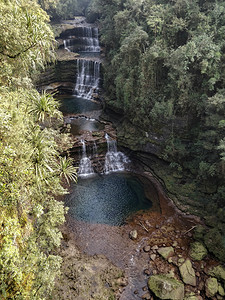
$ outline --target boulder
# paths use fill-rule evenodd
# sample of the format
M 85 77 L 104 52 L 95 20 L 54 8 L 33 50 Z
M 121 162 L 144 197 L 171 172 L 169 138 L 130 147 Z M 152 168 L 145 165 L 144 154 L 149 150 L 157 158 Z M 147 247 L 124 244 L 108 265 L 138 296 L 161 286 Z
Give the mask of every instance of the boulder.
M 158 249 L 157 252 L 165 259 L 167 259 L 174 254 L 174 250 L 173 247 L 162 247 Z
M 218 266 L 210 268 L 207 273 L 208 275 L 216 277 L 217 279 L 225 281 L 225 268 L 220 265 L 218 265 Z
M 193 260 L 195 260 L 199 261 L 203 259 L 207 254 L 207 250 L 202 243 L 198 242 L 195 242 L 191 244 L 191 246 L 190 255 Z
M 206 281 L 205 286 L 206 293 L 207 297 L 212 297 L 217 293 L 218 289 L 218 283 L 216 278 L 209 277 Z
M 184 284 L 180 282 L 173 278 L 169 277 L 165 275 L 154 275 L 152 276 L 151 276 L 148 282 L 149 289 L 158 297 L 161 299 L 184 300 Z
M 194 269 L 193 269 L 191 261 L 188 258 L 179 268 L 180 273 L 183 281 L 185 284 L 190 284 L 188 285 L 196 286 L 196 278 Z

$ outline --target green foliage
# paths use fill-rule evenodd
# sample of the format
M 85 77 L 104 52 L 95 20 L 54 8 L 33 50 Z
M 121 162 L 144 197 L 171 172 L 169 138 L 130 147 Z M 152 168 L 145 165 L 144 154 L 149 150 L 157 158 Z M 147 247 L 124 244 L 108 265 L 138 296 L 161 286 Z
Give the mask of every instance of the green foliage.
M 165 143 L 163 156 L 168 160 L 183 165 L 196 175 L 201 180 L 210 180 L 214 179 L 220 182 L 224 176 L 222 170 L 223 166 L 219 159 L 224 157 L 224 91 L 225 77 L 224 68 L 225 58 L 223 33 L 225 28 L 225 6 L 223 1 L 206 1 L 199 3 L 195 1 L 173 1 L 169 2 L 152 0 L 136 1 L 131 0 L 106 2 L 101 0 L 94 0 L 95 12 L 101 13 L 102 41 L 106 46 L 105 82 L 106 96 L 110 101 L 110 105 L 121 108 L 129 119 L 134 123 L 147 131 L 151 128 L 170 128 L 170 135 Z M 177 124 L 182 120 L 186 127 L 180 128 Z M 187 141 L 192 141 L 188 146 Z M 185 164 L 186 160 L 190 164 Z
M 48 15 L 37 5 L 35 1 L 16 0 L 8 1 L 0 0 L 0 26 L 1 30 L 0 41 L 0 55 L 1 67 L 0 80 L 1 84 L 8 85 L 12 84 L 23 85 L 28 83 L 27 74 L 34 71 L 39 67 L 43 67 L 45 62 L 49 61 L 49 59 L 53 58 L 54 36 L 50 28 L 47 23 L 48 21 Z
M 123 111 L 125 116 L 142 132 L 162 134 L 162 153 L 158 154 L 169 162 L 175 174 L 181 170 L 192 176 L 193 181 L 198 188 L 191 195 L 195 194 L 200 200 L 200 192 L 205 194 L 201 196 L 206 202 L 211 200 L 224 209 L 225 151 L 225 105 L 225 44 L 224 40 L 225 30 L 225 1 L 197 1 L 179 0 L 175 1 L 153 0 L 117 0 L 111 1 L 95 0 L 91 3 L 96 15 L 100 16 L 101 38 L 106 50 L 106 59 L 104 65 L 104 82 L 106 103 L 117 110 Z
M 14 0 L 10 1 L 0 0 L 0 60 L 1 64 L 0 85 L 0 218 L 0 299 L 46 299 L 54 284 L 55 277 L 59 274 L 61 258 L 53 254 L 53 250 L 60 245 L 62 235 L 58 228 L 64 222 L 66 210 L 62 202 L 54 200 L 55 196 L 62 195 L 67 192 L 62 185 L 61 177 L 66 176 L 67 180 L 76 180 L 75 170 L 72 166 L 72 161 L 64 159 L 64 168 L 62 169 L 61 159 L 58 149 L 64 143 L 56 129 L 49 128 L 50 121 L 56 118 L 62 118 L 58 110 L 58 105 L 51 95 L 44 94 L 40 95 L 32 86 L 31 75 L 41 66 L 54 57 L 53 46 L 53 34 L 48 24 L 48 16 L 35 1 Z

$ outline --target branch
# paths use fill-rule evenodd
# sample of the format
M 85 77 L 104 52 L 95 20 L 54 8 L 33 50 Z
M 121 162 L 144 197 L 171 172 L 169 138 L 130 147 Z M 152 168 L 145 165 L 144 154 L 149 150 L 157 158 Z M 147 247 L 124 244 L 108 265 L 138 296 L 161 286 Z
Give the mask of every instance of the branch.
M 0 55 L 1 54 L 8 57 L 9 58 L 15 59 L 16 58 L 21 55 L 21 54 L 26 52 L 33 48 L 38 44 L 36 43 L 34 44 L 33 44 L 26 48 L 25 50 L 18 53 L 14 55 L 10 55 L 5 53 L 4 50 L 0 51 Z

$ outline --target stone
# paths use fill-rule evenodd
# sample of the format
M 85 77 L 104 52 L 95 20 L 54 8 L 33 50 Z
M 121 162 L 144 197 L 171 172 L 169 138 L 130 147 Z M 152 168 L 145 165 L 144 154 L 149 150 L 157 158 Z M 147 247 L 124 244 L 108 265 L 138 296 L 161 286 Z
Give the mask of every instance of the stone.
M 180 273 L 183 281 L 185 284 L 190 284 L 188 285 L 196 286 L 196 278 L 194 269 L 193 269 L 191 261 L 188 258 L 179 268 Z
M 168 260 L 169 263 L 173 263 L 173 261 L 172 257 L 169 257 Z
M 198 300 L 199 299 L 198 296 L 197 296 L 193 293 L 191 293 L 187 295 L 186 294 L 184 300 Z
M 140 298 L 146 300 L 150 300 L 151 298 L 151 297 L 150 293 L 147 293 L 145 294 Z
M 207 254 L 207 250 L 203 244 L 199 242 L 195 242 L 191 244 L 190 255 L 193 260 L 195 260 L 199 261 L 203 259 Z
M 223 287 L 219 282 L 218 284 L 218 291 L 219 295 L 224 297 L 225 295 L 225 291 Z
M 156 254 L 152 254 L 151 256 L 150 254 L 150 258 L 153 262 L 156 258 Z
M 165 259 L 167 259 L 174 254 L 174 250 L 173 247 L 163 247 L 161 248 L 160 248 L 156 251 Z
M 151 248 L 149 247 L 151 246 L 146 246 L 143 248 L 144 252 L 149 252 Z
M 158 247 L 159 246 L 155 245 L 150 249 L 155 250 L 159 249 L 158 248 Z
M 217 279 L 225 281 L 225 268 L 220 265 L 217 266 L 209 269 L 207 273 L 208 275 L 216 277 Z
M 161 299 L 184 300 L 184 284 L 180 282 L 173 278 L 171 278 L 165 275 L 153 275 L 155 276 L 151 276 L 148 282 L 149 289 L 158 297 Z
M 144 274 L 145 274 L 149 276 L 151 274 L 150 270 L 146 269 L 144 270 Z
M 216 278 L 210 277 L 206 280 L 205 284 L 205 288 L 207 297 L 212 297 L 217 293 L 218 289 L 218 283 Z
M 134 231 L 130 231 L 129 236 L 132 240 L 138 239 L 137 238 L 138 235 L 137 230 L 132 230 Z
M 177 241 L 174 241 L 172 245 L 173 247 L 177 247 L 178 245 Z
M 185 262 L 185 259 L 182 257 L 180 258 L 179 258 L 177 262 L 179 267 L 181 265 Z

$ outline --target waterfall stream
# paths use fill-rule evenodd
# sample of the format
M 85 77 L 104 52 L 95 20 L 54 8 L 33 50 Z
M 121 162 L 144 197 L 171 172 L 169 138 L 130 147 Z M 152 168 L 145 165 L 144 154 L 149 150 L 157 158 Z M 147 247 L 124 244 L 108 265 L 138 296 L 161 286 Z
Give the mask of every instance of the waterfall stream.
M 83 59 L 77 59 L 77 76 L 76 80 L 75 93 L 78 97 L 87 99 L 91 99 L 93 92 L 97 92 L 99 83 L 100 69 L 100 64 L 98 61 L 94 61 Z
M 94 27 L 75 27 L 73 31 L 73 36 L 69 36 L 68 38 L 64 40 L 64 48 L 69 51 L 72 52 L 94 53 L 98 53 L 100 52 L 100 48 L 98 34 L 98 28 Z
M 108 174 L 112 172 L 124 171 L 126 166 L 129 162 L 129 160 L 127 156 L 123 153 L 119 151 L 117 151 L 117 147 L 116 140 L 111 139 L 107 133 L 106 132 L 105 138 L 106 138 L 108 150 L 106 154 L 105 159 L 104 171 L 107 175 Z
M 86 149 L 86 145 L 84 140 L 81 140 L 82 146 L 82 157 L 80 161 L 79 168 L 79 173 L 78 171 L 79 176 L 84 177 L 86 177 L 94 174 L 94 171 L 92 167 L 91 161 L 89 157 L 87 157 Z

